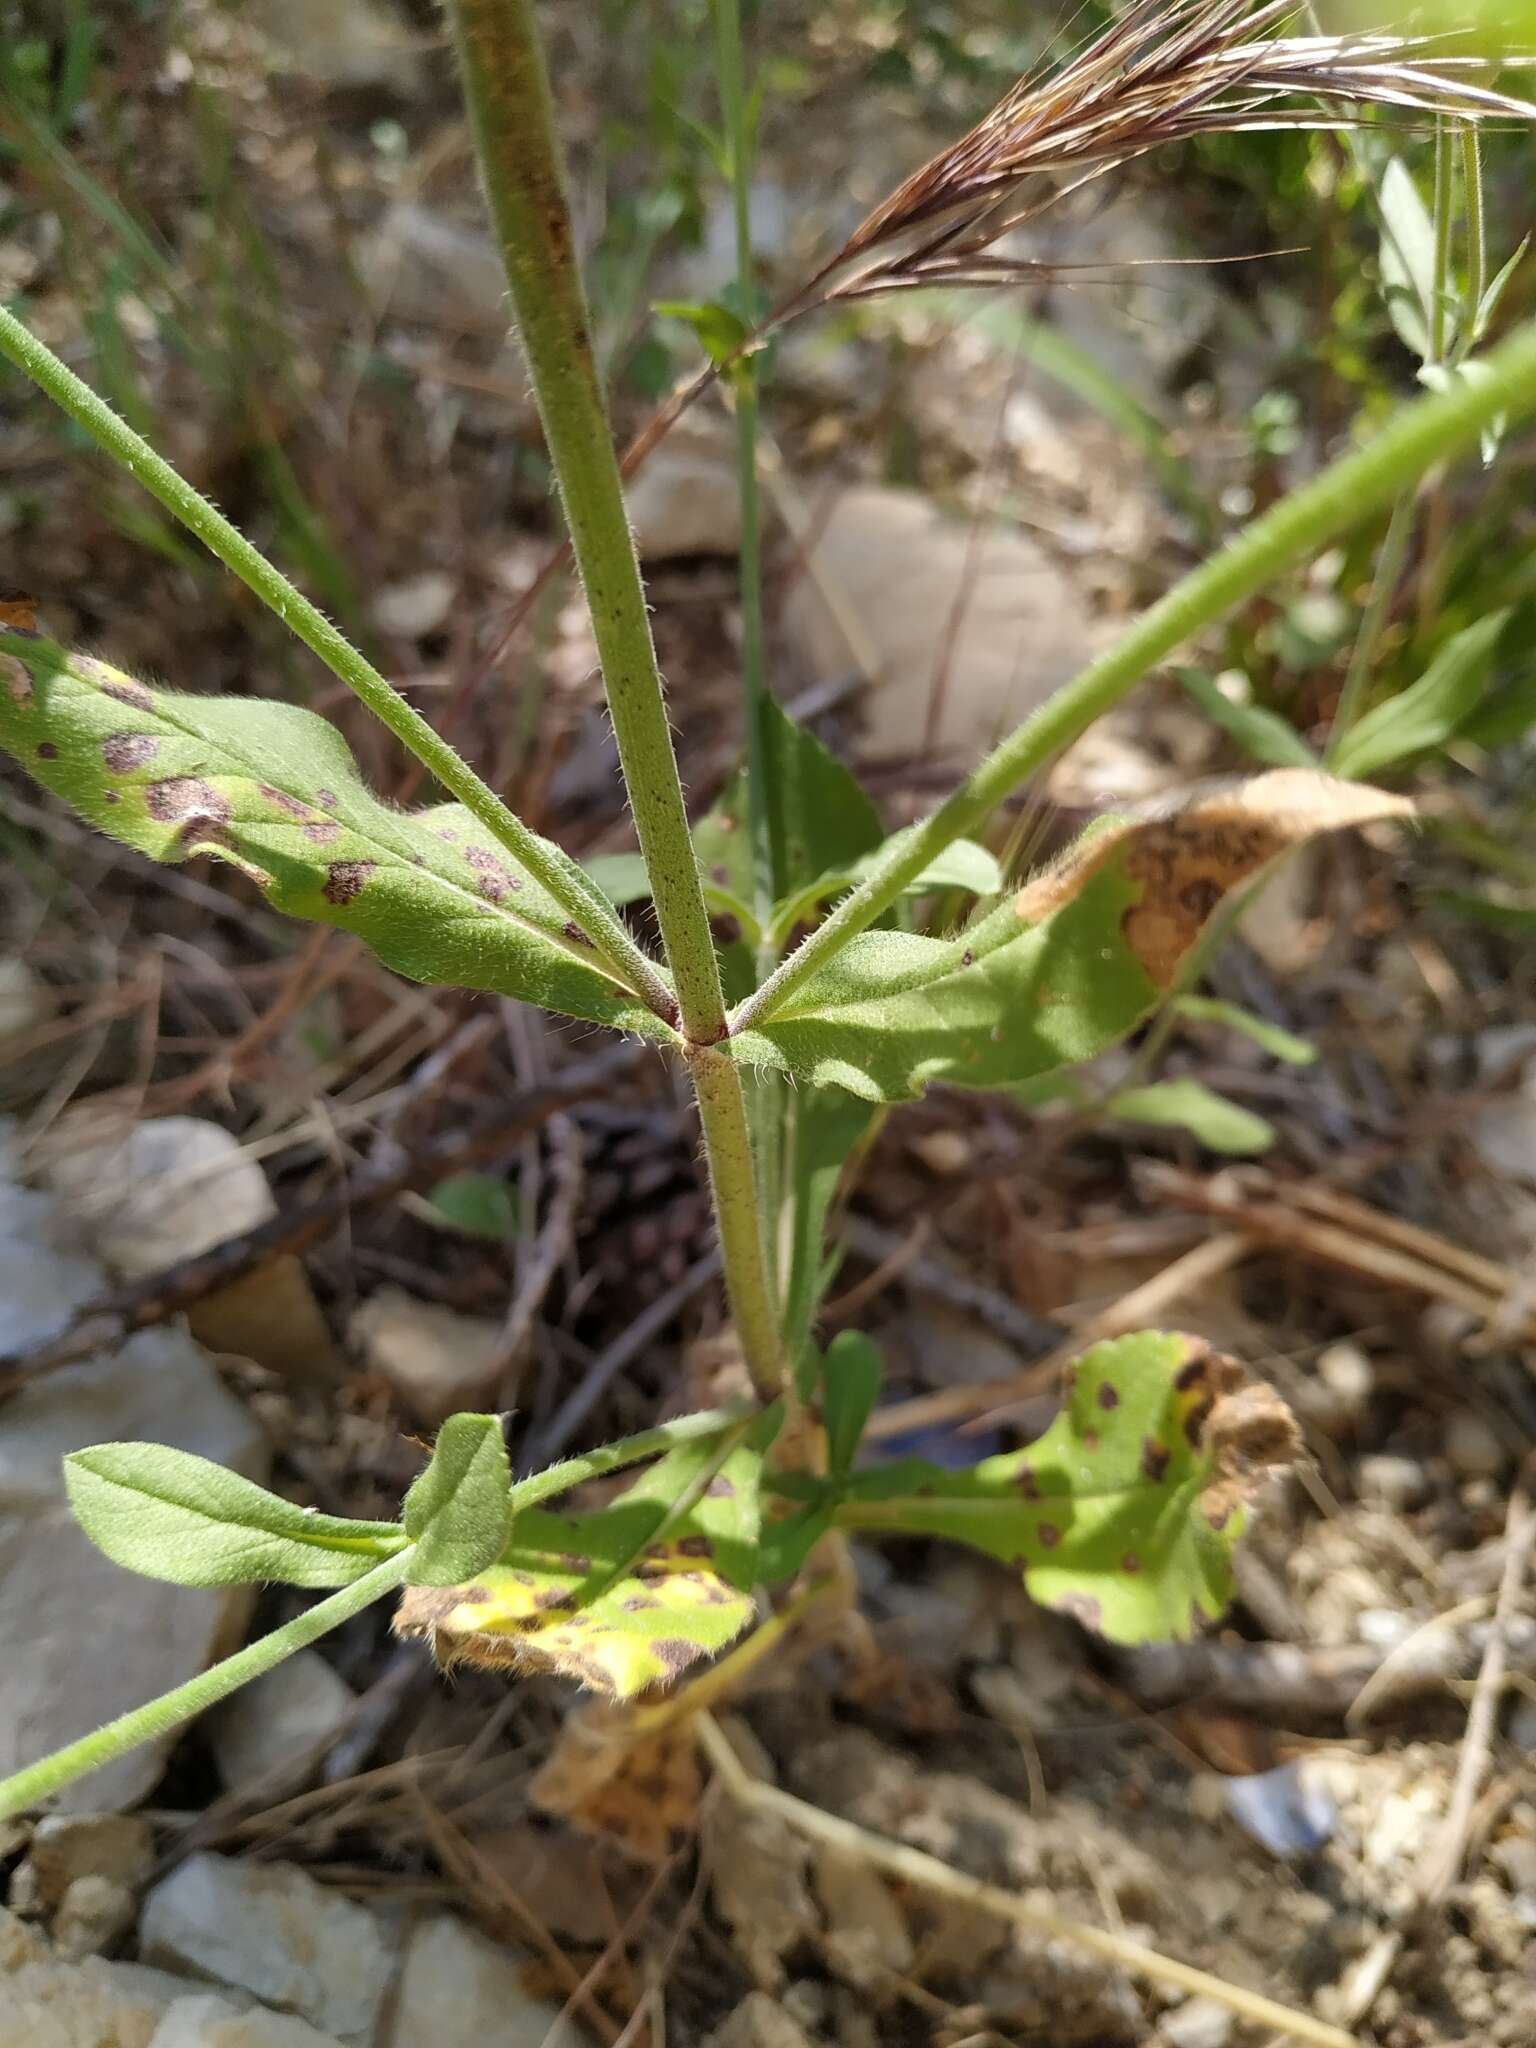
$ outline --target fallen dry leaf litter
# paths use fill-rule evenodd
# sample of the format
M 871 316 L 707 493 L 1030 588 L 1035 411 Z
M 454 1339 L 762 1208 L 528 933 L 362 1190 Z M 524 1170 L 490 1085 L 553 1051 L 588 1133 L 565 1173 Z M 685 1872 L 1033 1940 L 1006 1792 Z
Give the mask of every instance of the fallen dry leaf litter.
M 852 1194 L 828 1322 L 871 1330 L 890 1363 L 882 1443 L 966 1459 L 1044 1427 L 1072 1341 L 1150 1319 L 1186 1328 L 1247 1360 L 1294 1408 L 1310 1455 L 1259 1518 L 1230 1623 L 1203 1642 L 1110 1653 L 980 1561 L 921 1544 L 854 1550 L 866 1629 L 825 1640 L 791 1626 L 715 1711 L 720 1738 L 753 1778 L 955 1869 L 1388 2048 L 1536 2040 L 1536 1608 L 1523 1573 L 1536 1288 L 1536 989 L 1514 943 L 1426 911 L 1426 887 L 1459 878 L 1434 840 L 1390 861 L 1366 839 L 1287 868 L 1212 970 L 1211 989 L 1315 1045 L 1316 1064 L 1288 1067 L 1218 1023 L 1184 1021 L 1160 1056 L 1275 1126 L 1263 1165 L 1224 1167 L 1178 1132 L 943 1093 L 890 1116 Z M 227 873 L 146 869 L 7 774 L 0 1275 L 5 1642 L 63 1646 L 0 1661 L 0 1736 L 13 1763 L 162 1687 L 292 1609 L 127 1580 L 67 1526 L 55 1470 L 68 1442 L 143 1434 L 201 1449 L 332 1513 L 391 1514 L 435 1422 L 460 1405 L 515 1407 L 525 1467 L 737 1390 L 684 1097 L 656 1061 L 531 1014 L 391 980 L 344 937 L 283 927 Z M 205 2043 L 306 2044 L 497 2040 L 1244 2048 L 1266 2038 L 1220 1997 L 1178 1991 L 917 1885 L 726 1796 L 663 1709 L 641 1748 L 614 1745 L 607 1710 L 552 1682 L 463 1674 L 448 1688 L 372 1614 L 35 1826 L 1 1830 L 0 2041 Z M 70 137 L 87 173 L 132 201 L 160 256 L 114 318 L 167 452 L 343 615 L 532 819 L 582 853 L 628 845 L 581 606 L 556 584 L 490 678 L 484 655 L 547 555 L 546 485 L 434 18 L 352 0 L 303 11 L 268 1 L 106 37 L 98 117 Z M 773 674 L 784 698 L 866 768 L 889 822 L 911 814 L 1189 560 L 1192 516 L 1124 438 L 1046 383 L 1015 338 L 943 305 L 889 307 L 839 347 L 809 326 L 784 340 L 770 410 Z M 335 716 L 378 786 L 408 791 L 399 761 L 267 620 L 14 393 L 0 419 L 6 581 L 35 596 L 55 634 L 180 685 L 289 694 Z M 730 460 L 704 414 L 654 457 L 634 500 L 691 795 L 703 806 L 730 773 L 738 734 Z M 1052 315 L 1123 368 L 1213 502 L 1250 486 L 1251 284 L 1179 269 L 1170 289 L 1058 290 Z M 769 111 L 759 238 L 786 276 L 942 139 L 949 110 L 860 93 L 868 27 L 836 7 L 800 23 L 826 62 L 793 146 Z M 1109 795 L 1144 798 L 1235 761 L 1178 692 L 1156 684 L 1089 738 L 1018 825 L 1039 846 Z M 72 353 L 112 257 L 109 226 L 57 169 L 30 162 L 6 211 L 0 277 Z M 556 10 L 557 73 L 590 237 L 624 44 Z M 1093 256 L 1181 248 L 1160 191 L 1078 223 Z M 239 217 L 265 240 L 264 293 L 234 293 L 219 258 Z M 717 285 L 716 216 L 668 289 Z M 645 320 L 621 295 L 599 305 L 616 350 Z M 1138 1077 L 1135 1047 L 1093 1077 L 1104 1093 Z M 1479 784 L 1491 830 L 1518 791 Z M 1506 1662 L 1498 1697 L 1476 1696 L 1492 1647 Z M 850 135 L 860 145 L 857 191 L 838 191 Z M 217 186 L 220 135 L 241 175 Z

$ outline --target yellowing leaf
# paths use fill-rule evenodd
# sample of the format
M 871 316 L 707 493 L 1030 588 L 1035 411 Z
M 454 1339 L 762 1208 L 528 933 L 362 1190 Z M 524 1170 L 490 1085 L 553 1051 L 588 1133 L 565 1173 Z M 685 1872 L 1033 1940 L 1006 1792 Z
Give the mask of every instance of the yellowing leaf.
M 589 1515 L 563 1516 L 535 1509 L 517 1515 L 510 1544 L 497 1563 L 458 1587 L 409 1587 L 402 1596 L 394 1624 L 399 1634 L 429 1639 L 440 1662 L 520 1672 L 554 1671 L 613 1699 L 626 1699 L 653 1685 L 668 1684 L 695 1663 L 724 1649 L 752 1621 L 757 1560 L 759 1451 L 739 1445 L 711 1477 L 708 1442 L 674 1451 L 608 1507 Z M 703 1494 L 681 1515 L 671 1507 L 695 1478 L 705 1484 Z
M 1232 1593 L 1231 1560 L 1258 1477 L 1294 1457 L 1298 1436 L 1288 1410 L 1267 1385 L 1247 1382 L 1241 1367 L 1190 1335 L 1146 1332 L 1094 1347 L 1073 1367 L 1066 1407 L 1041 1438 L 1021 1452 L 993 1457 L 962 1473 L 913 1461 L 854 1478 L 835 1516 L 840 1525 L 874 1533 L 923 1533 L 967 1544 L 1018 1568 L 1032 1596 L 1120 1643 L 1187 1637 L 1222 1613 Z

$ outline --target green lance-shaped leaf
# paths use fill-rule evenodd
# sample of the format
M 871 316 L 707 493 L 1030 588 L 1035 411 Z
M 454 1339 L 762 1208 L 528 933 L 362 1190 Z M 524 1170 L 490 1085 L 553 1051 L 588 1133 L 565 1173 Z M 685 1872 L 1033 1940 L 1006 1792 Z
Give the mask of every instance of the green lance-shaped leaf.
M 785 1008 L 726 1041 L 722 1049 L 744 1062 L 779 1067 L 804 1084 L 840 1087 L 871 1102 L 910 1099 L 934 1081 L 973 1087 L 1009 1087 L 1095 1056 L 1136 1026 L 1166 992 L 1223 899 L 1289 848 L 1320 832 L 1411 814 L 1413 806 L 1400 797 L 1299 769 L 1282 769 L 1245 781 L 1214 781 L 1099 823 L 1068 854 L 975 928 L 949 941 L 875 930 L 859 936 L 791 997 Z
M 391 1524 L 347 1520 L 307 1510 L 210 1461 L 178 1449 L 150 1443 L 106 1443 L 69 1454 L 63 1465 L 72 1513 L 88 1537 L 109 1559 L 139 1574 L 186 1586 L 211 1586 L 272 1581 L 307 1588 L 342 1587 L 362 1577 L 401 1548 L 406 1538 Z
M 837 1479 L 849 1473 L 878 1396 L 885 1366 L 879 1348 L 863 1333 L 843 1330 L 833 1340 L 826 1353 L 822 1374 L 821 1405 L 827 1444 L 828 1470 Z
M 450 1586 L 466 1580 L 498 1559 L 513 1530 L 510 1466 L 499 1416 L 463 1413 L 448 1417 L 438 1434 L 430 1463 L 405 1495 L 402 1516 L 405 1533 L 415 1548 L 407 1583 L 431 1587 Z
M 1105 1104 L 1106 1113 L 1124 1121 L 1185 1130 L 1209 1151 L 1231 1156 L 1257 1156 L 1274 1145 L 1279 1133 L 1266 1119 L 1226 1098 L 1193 1077 L 1186 1076 L 1118 1091 Z
M 0 633 L 0 745 L 94 825 L 158 861 L 176 862 L 202 852 L 238 866 L 280 911 L 347 929 L 364 939 L 386 963 L 415 981 L 492 990 L 593 1021 L 654 1034 L 658 1020 L 593 960 L 590 939 L 465 809 L 453 804 L 408 814 L 392 809 L 368 790 L 339 731 L 313 712 L 275 701 L 198 696 L 152 687 L 93 657 L 74 655 L 45 640 Z M 572 861 L 569 872 L 587 893 L 597 888 Z
M 1093 1347 L 1072 1370 L 1065 1409 L 1043 1436 L 1024 1451 L 991 1458 L 962 1473 L 913 1461 L 854 1478 L 836 1516 L 840 1525 L 873 1533 L 920 1533 L 964 1543 L 1020 1570 L 1031 1596 L 1122 1644 L 1188 1636 L 1221 1615 L 1232 1594 L 1232 1554 L 1243 1531 L 1255 1476 L 1294 1457 L 1298 1439 L 1291 1415 L 1269 1387 L 1246 1382 L 1241 1368 L 1192 1336 L 1148 1332 Z
M 452 1588 L 411 1587 L 403 1595 L 394 1625 L 402 1635 L 428 1638 L 440 1662 L 527 1673 L 553 1670 L 613 1699 L 627 1699 L 649 1686 L 670 1682 L 694 1663 L 724 1649 L 752 1621 L 759 1541 L 761 1447 L 741 1442 L 720 1462 L 716 1443 L 684 1445 L 664 1458 L 613 1503 L 593 1514 L 565 1516 L 531 1508 L 518 1514 L 509 1545 L 495 1564 Z M 699 1495 L 678 1511 L 695 1487 Z
M 1441 649 L 1421 678 L 1406 690 L 1376 706 L 1341 738 L 1333 754 L 1337 773 L 1352 777 L 1375 774 L 1405 758 L 1445 744 L 1474 716 L 1487 691 L 1496 647 L 1510 616 L 1508 611 L 1494 612 L 1451 638 Z

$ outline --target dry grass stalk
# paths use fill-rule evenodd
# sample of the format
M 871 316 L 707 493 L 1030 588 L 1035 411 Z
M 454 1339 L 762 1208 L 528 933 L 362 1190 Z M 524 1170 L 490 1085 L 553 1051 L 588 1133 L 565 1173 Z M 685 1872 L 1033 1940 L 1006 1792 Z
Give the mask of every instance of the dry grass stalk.
M 1124 15 L 1053 72 L 1020 80 L 972 131 L 934 156 L 873 211 L 817 276 L 774 317 L 773 326 L 816 305 L 927 284 L 987 285 L 1014 279 L 1041 267 L 997 251 L 999 240 L 1082 186 L 1168 143 L 1222 132 L 1349 126 L 1359 110 L 1373 106 L 1473 122 L 1495 115 L 1536 120 L 1536 108 L 1477 83 L 1478 59 L 1448 51 L 1445 38 L 1390 34 L 1300 35 L 1277 33 L 1298 19 L 1294 0 L 1137 0 Z

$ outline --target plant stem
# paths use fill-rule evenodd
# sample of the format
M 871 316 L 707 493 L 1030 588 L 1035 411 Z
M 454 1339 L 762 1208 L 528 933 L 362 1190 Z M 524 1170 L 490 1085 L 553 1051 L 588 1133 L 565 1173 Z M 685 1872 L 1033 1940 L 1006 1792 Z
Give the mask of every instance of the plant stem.
M 698 1099 L 724 1267 L 734 1320 L 753 1383 L 770 1399 L 788 1391 L 791 1383 L 769 1271 L 741 1070 L 732 1060 L 708 1048 L 694 1048 L 689 1055 L 689 1067 Z
M 739 571 L 749 830 L 757 921 L 765 930 L 781 886 L 775 855 L 768 752 L 762 714 L 764 690 L 760 508 L 757 473 L 758 373 L 756 356 L 749 354 L 731 369 L 729 381 L 734 398 L 740 518 Z M 748 327 L 754 325 L 755 285 L 750 218 L 752 142 L 746 102 L 739 0 L 715 0 L 718 74 L 723 127 L 730 160 L 736 259 L 737 313 Z
M 1536 410 L 1536 321 L 1530 321 L 1486 358 L 1484 377 L 1404 406 L 1368 444 L 1349 453 L 1291 493 L 1180 582 L 1111 648 L 1010 734 L 930 818 L 893 840 L 867 878 L 732 1017 L 733 1032 L 776 1015 L 816 970 L 896 900 L 905 885 L 954 840 L 974 831 L 996 805 L 1130 691 L 1155 665 L 1278 576 L 1408 488 L 1429 469 L 1475 445 L 1483 429 L 1503 414 L 1517 420 Z
M 1435 156 L 1434 260 L 1433 302 L 1430 311 L 1429 361 L 1437 366 L 1445 361 L 1447 350 L 1451 246 L 1453 226 L 1455 160 L 1448 125 L 1443 117 L 1437 122 Z
M 687 819 L 645 600 L 597 371 L 560 164 L 550 89 L 530 0 L 452 0 L 451 12 L 480 168 L 593 628 L 620 759 L 688 1041 L 708 1045 L 724 1034 L 724 1006 L 715 952 Z
M 673 1420 L 545 1468 L 513 1486 L 511 1496 L 514 1513 L 557 1496 L 582 1482 L 668 1452 L 684 1442 L 722 1434 L 752 1419 L 760 1412 L 755 1402 L 741 1401 Z
M 415 1547 L 408 1546 L 359 1579 L 303 1612 L 284 1626 L 144 1706 L 127 1713 L 0 1783 L 0 1821 L 31 1809 L 84 1776 L 180 1726 L 328 1633 L 404 1582 Z
M 1483 301 L 1487 288 L 1488 250 L 1481 139 L 1475 124 L 1468 122 L 1461 129 L 1465 202 L 1467 214 L 1468 272 L 1459 355 L 1466 356 L 1481 338 L 1480 325 Z
M 0 305 L 0 351 L 85 430 L 101 450 L 125 469 L 290 628 L 356 695 L 426 769 L 477 818 L 594 941 L 594 949 L 619 981 L 632 988 L 658 1015 L 671 1020 L 675 1012 L 671 991 L 598 890 L 584 885 L 579 869 L 510 812 L 480 778 L 322 613 L 222 515 L 15 317 Z

